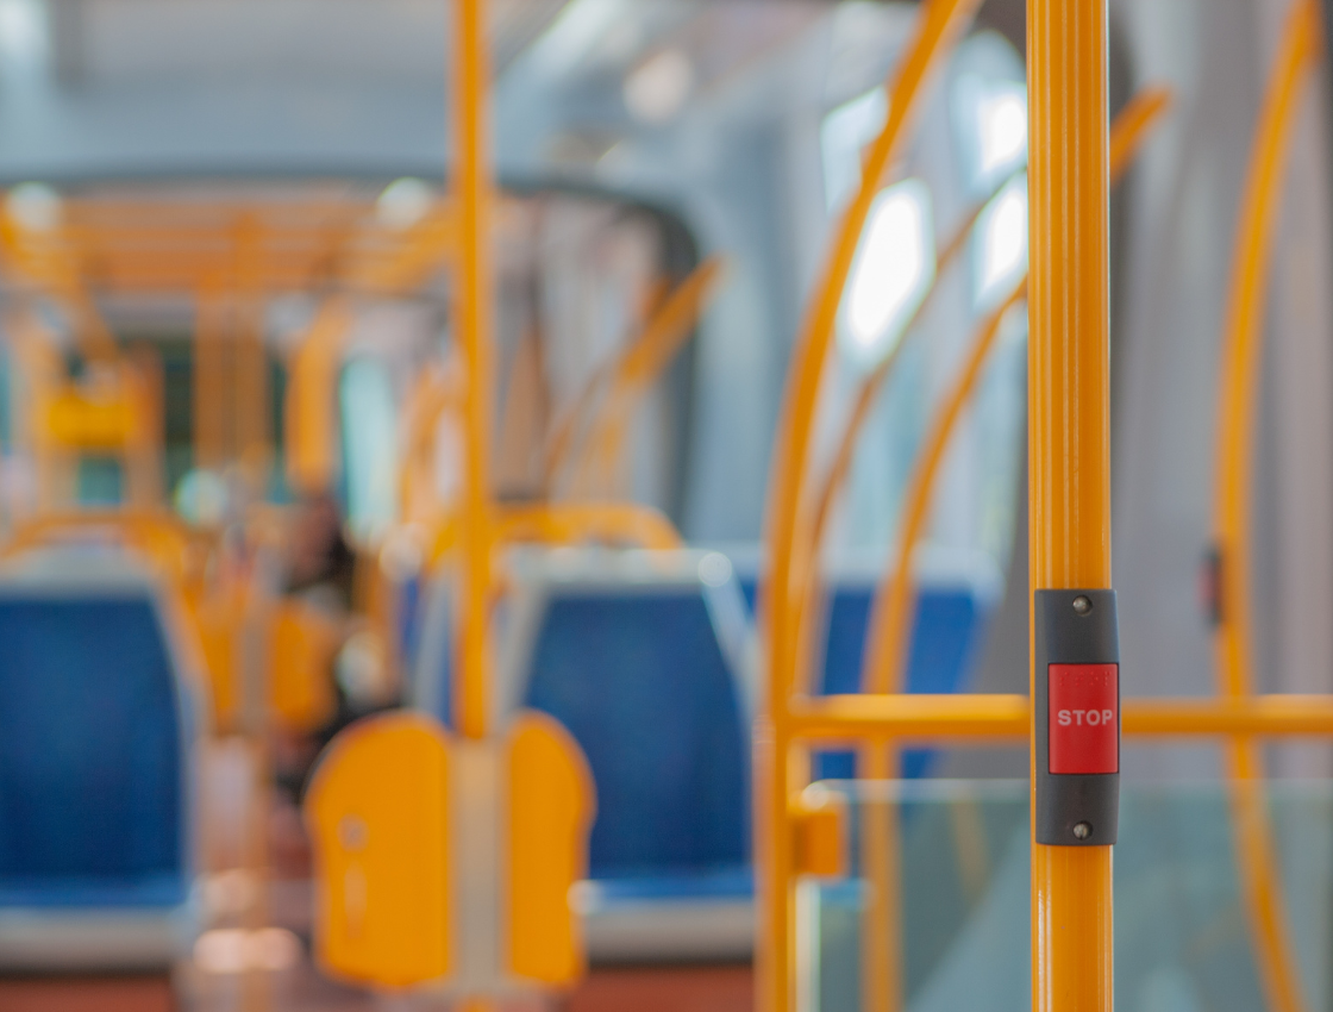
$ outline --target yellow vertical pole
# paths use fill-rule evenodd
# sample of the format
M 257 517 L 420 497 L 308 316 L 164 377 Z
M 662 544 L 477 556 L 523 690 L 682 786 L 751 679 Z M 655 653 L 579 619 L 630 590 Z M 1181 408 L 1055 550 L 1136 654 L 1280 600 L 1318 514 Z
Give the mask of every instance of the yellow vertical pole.
M 1110 507 L 1107 6 L 1106 0 L 1028 0 L 1028 41 L 1030 244 L 1029 430 L 1030 448 L 1030 579 L 1032 589 L 1110 588 Z M 1112 859 L 1111 846 L 1065 847 L 1038 845 L 1032 845 L 1033 1000 L 1035 1012 L 1111 1012 L 1113 1006 Z M 1035 715 L 1030 725 L 1030 756 L 1038 754 Z M 1031 672 L 1031 698 L 1037 697 L 1035 667 Z
M 1264 313 L 1270 259 L 1298 99 L 1319 52 L 1320 14 L 1316 0 L 1294 0 L 1266 87 L 1248 169 L 1237 234 L 1222 349 L 1216 442 L 1215 539 L 1220 562 L 1219 621 L 1216 631 L 1216 662 L 1219 693 L 1234 698 L 1249 696 L 1254 690 L 1252 666 L 1251 537 L 1250 494 L 1252 490 Z M 1305 1004 L 1286 928 L 1286 917 L 1262 787 L 1263 765 L 1258 741 L 1235 737 L 1227 746 L 1228 773 L 1232 783 L 1232 811 L 1239 876 L 1267 1005 L 1272 1012 L 1298 1012 Z
M 262 499 L 268 482 L 268 469 L 271 459 L 271 435 L 268 366 L 264 335 L 262 276 L 262 226 L 255 216 L 247 213 L 237 220 L 235 228 L 235 288 L 234 317 L 236 322 L 232 352 L 234 365 L 233 410 L 234 452 L 256 497 Z
M 453 183 L 460 244 L 455 287 L 455 331 L 466 368 L 466 384 L 463 398 L 464 444 L 464 476 L 460 516 L 462 535 L 462 594 L 455 704 L 456 726 L 467 737 L 478 738 L 487 732 L 488 621 L 493 539 L 490 492 L 492 406 L 490 228 L 492 193 L 488 170 L 488 59 L 483 0 L 455 0 L 453 116 L 454 158 Z
M 339 422 L 337 406 L 337 388 L 343 346 L 352 321 L 351 308 L 345 298 L 333 297 L 324 302 L 289 365 L 289 375 L 284 404 L 286 448 L 285 468 L 289 487 L 306 495 L 318 495 L 328 491 L 338 470 L 338 446 Z
M 195 467 L 216 468 L 224 462 L 227 442 L 225 418 L 227 393 L 230 387 L 229 363 L 224 344 L 225 330 L 225 280 L 217 276 L 209 276 L 202 281 L 196 294 L 196 321 L 194 341 L 194 364 L 193 391 Z
M 138 509 L 152 509 L 162 498 L 163 408 L 163 369 L 160 355 L 150 344 L 138 343 L 129 350 L 121 370 L 122 381 L 131 393 L 133 420 L 130 433 L 123 451 L 127 480 L 127 500 Z

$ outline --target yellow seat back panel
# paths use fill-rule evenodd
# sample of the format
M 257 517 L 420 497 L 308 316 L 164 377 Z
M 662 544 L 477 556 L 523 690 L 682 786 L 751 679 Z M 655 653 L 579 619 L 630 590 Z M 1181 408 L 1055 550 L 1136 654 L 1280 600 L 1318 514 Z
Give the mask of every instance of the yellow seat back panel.
M 306 801 L 306 814 L 314 853 L 316 958 L 324 970 L 343 979 L 395 989 L 446 977 L 451 968 L 448 804 L 450 739 L 436 721 L 419 714 L 395 713 L 367 718 L 341 733 L 324 753 Z
M 595 809 L 594 787 L 587 764 L 576 742 L 558 722 L 542 714 L 522 713 L 509 731 L 508 780 L 509 806 L 509 885 L 507 902 L 509 926 L 509 968 L 513 974 L 552 986 L 573 984 L 585 968 L 582 941 L 569 899 L 570 887 L 587 876 L 588 838 Z

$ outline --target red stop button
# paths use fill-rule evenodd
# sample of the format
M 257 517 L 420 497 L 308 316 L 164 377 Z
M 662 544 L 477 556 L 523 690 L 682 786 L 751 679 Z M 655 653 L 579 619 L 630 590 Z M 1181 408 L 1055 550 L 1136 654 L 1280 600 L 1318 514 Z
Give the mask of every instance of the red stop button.
M 1049 772 L 1053 774 L 1102 774 L 1118 772 L 1119 738 L 1118 664 L 1050 664 L 1048 668 L 1049 730 Z

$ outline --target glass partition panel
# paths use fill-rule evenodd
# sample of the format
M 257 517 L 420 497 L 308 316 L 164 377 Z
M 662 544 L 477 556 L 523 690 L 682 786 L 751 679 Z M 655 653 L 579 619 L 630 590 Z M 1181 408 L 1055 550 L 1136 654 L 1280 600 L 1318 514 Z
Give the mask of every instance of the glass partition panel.
M 847 801 L 850 865 L 846 880 L 808 879 L 798 889 L 801 991 L 804 1012 L 860 1012 L 862 969 L 870 949 L 869 902 L 878 880 L 899 895 L 889 936 L 899 933 L 905 979 L 902 990 L 905 1012 L 1024 1012 L 1031 1008 L 1028 801 L 1025 781 L 912 781 L 908 782 L 824 781 L 809 790 L 834 792 Z M 1124 1012 L 1231 1012 L 1265 1007 L 1236 871 L 1227 787 L 1223 782 L 1172 785 L 1122 784 L 1121 821 L 1115 860 L 1116 1006 Z M 1287 780 L 1268 784 L 1268 805 L 1284 886 L 1289 931 L 1309 1008 L 1326 1008 L 1330 999 L 1328 966 L 1333 937 L 1333 784 Z

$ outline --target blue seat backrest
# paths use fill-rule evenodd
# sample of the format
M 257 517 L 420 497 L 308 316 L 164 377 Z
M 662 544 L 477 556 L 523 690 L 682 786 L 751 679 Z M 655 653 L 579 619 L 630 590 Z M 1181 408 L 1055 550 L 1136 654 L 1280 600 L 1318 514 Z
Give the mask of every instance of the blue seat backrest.
M 942 695 L 962 690 L 976 661 L 987 610 L 976 593 L 964 585 L 919 588 L 908 659 L 906 692 Z M 827 635 L 821 691 L 825 694 L 859 693 L 866 635 L 874 588 L 870 583 L 851 583 L 835 586 L 828 609 Z M 822 757 L 816 774 L 827 777 L 844 777 L 854 775 L 851 753 L 827 753 Z M 927 750 L 912 750 L 904 754 L 903 771 L 906 777 L 922 776 L 928 771 L 934 752 Z
M 758 586 L 759 580 L 756 574 L 743 574 L 737 579 L 744 602 L 752 615 L 757 615 Z
M 748 744 L 734 680 L 699 585 L 600 588 L 553 586 L 534 638 L 525 703 L 554 716 L 574 735 L 588 758 L 596 785 L 598 812 L 591 839 L 591 874 L 596 879 L 708 874 L 745 865 L 749 856 Z
M 453 681 L 454 653 L 456 643 L 453 626 L 455 618 L 450 587 L 447 581 L 434 581 L 423 585 L 418 592 L 415 608 L 417 612 L 414 656 L 407 670 L 411 673 L 410 697 L 415 705 L 434 716 L 447 727 L 453 728 L 453 695 L 455 687 Z
M 979 641 L 983 610 L 975 594 L 965 587 L 922 587 L 918 594 L 907 667 L 907 691 L 915 693 L 951 693 L 959 690 L 971 665 Z M 829 610 L 822 691 L 827 694 L 859 692 L 873 587 L 862 585 L 841 585 L 834 589 Z
M 402 671 L 415 672 L 418 661 L 427 599 L 426 585 L 421 575 L 413 575 L 397 584 L 397 648 Z
M 0 906 L 174 906 L 185 901 L 189 883 L 181 701 L 161 622 L 148 591 L 140 595 L 76 596 L 0 593 L 0 863 Z

